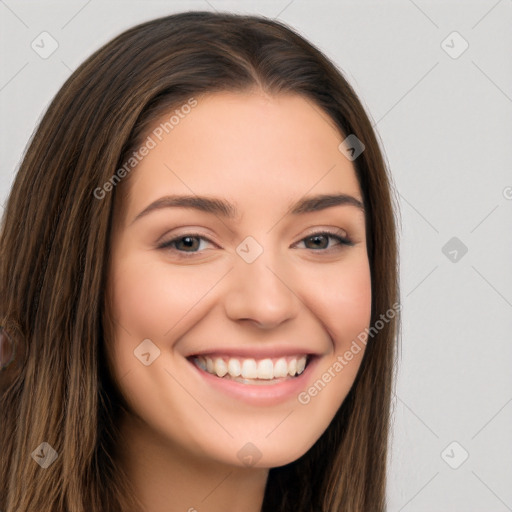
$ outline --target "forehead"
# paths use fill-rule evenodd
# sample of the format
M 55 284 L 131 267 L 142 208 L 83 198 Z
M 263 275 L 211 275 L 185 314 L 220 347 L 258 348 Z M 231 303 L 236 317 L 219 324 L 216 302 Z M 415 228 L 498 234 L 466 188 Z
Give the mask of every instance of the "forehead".
M 220 92 L 195 98 L 191 108 L 176 107 L 155 121 L 146 135 L 145 140 L 151 148 L 134 170 L 130 180 L 126 215 L 131 217 L 146 204 L 166 194 L 190 194 L 224 196 L 236 203 L 239 210 L 264 204 L 288 202 L 308 193 L 345 193 L 361 198 L 359 187 L 353 164 L 337 149 L 344 137 L 333 121 L 320 107 L 304 96 L 293 94 L 267 95 L 259 91 L 242 93 Z

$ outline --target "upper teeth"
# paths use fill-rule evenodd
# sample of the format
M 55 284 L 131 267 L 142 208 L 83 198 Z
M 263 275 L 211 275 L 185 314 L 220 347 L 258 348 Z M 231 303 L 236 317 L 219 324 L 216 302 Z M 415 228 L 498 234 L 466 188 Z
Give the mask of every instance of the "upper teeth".
M 194 357 L 194 362 L 201 368 L 211 374 L 215 374 L 219 377 L 224 377 L 227 373 L 232 377 L 237 377 L 241 376 L 247 379 L 269 379 L 299 375 L 304 371 L 306 365 L 307 355 L 299 356 L 283 357 L 275 359 L 268 358 L 257 361 L 252 358 L 242 359 L 236 358 L 200 356 Z

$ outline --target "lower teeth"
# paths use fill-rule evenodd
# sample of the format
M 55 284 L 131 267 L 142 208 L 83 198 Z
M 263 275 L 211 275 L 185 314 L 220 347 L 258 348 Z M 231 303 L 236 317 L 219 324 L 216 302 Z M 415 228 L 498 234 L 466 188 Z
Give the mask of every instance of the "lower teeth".
M 223 377 L 219 377 L 216 375 L 219 378 L 226 379 L 245 384 L 262 385 L 270 385 L 275 384 L 282 381 L 288 380 L 291 378 L 295 378 L 290 376 L 282 378 L 264 379 L 247 379 L 240 376 L 238 377 L 233 377 L 228 374 Z

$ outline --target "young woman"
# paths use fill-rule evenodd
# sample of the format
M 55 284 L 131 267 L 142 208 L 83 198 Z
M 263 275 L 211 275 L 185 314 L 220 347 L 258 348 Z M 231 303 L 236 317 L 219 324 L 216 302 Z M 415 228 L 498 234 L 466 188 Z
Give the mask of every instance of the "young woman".
M 6 205 L 0 238 L 0 411 L 0 510 L 10 512 L 36 511 L 277 511 L 372 512 L 385 510 L 385 483 L 390 404 L 399 313 L 396 235 L 390 184 L 382 154 L 364 109 L 344 77 L 317 49 L 283 24 L 256 16 L 187 12 L 147 22 L 128 30 L 100 49 L 75 71 L 55 97 L 29 145 Z

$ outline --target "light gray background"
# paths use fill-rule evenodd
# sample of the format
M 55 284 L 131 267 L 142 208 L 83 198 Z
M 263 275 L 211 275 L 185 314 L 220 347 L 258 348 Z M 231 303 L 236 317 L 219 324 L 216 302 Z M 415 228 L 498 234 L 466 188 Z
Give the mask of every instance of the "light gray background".
M 512 327 L 512 79 L 512 0 L 485 0 L 468 2 L 412 0 L 369 2 L 284 0 L 280 1 L 68 1 L 64 2 L 0 0 L 1 51 L 0 88 L 1 121 L 0 204 L 4 203 L 27 142 L 51 98 L 75 68 L 96 49 L 123 30 L 145 20 L 183 10 L 213 10 L 253 13 L 276 17 L 295 28 L 336 62 L 362 99 L 376 126 L 395 182 L 402 220 L 401 245 L 401 273 L 403 321 L 399 376 L 396 388 L 393 437 L 389 476 L 389 512 L 437 511 L 492 512 L 512 511 L 512 385 L 510 332 Z M 42 59 L 30 46 L 43 30 L 49 32 L 60 46 L 48 59 Z M 450 34 L 456 30 L 470 46 L 457 58 L 450 57 L 462 49 L 465 42 Z M 457 237 L 456 245 L 441 251 L 450 238 Z M 456 469 L 449 467 L 459 465 L 466 451 L 470 457 Z M 469 250 L 462 256 L 461 243 Z

